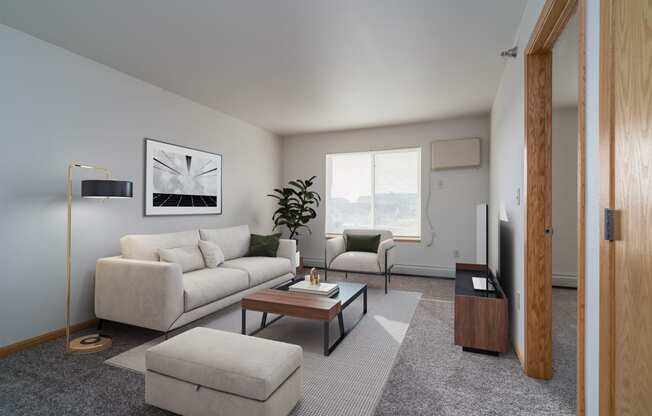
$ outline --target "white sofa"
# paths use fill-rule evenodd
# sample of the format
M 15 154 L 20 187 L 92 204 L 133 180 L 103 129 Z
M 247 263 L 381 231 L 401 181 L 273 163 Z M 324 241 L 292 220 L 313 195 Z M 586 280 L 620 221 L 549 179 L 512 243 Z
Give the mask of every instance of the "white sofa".
M 245 257 L 249 249 L 250 235 L 248 225 L 218 229 L 203 229 L 165 234 L 139 235 L 128 235 L 120 239 L 121 256 L 98 259 L 96 267 L 95 286 L 95 314 L 99 319 L 119 322 L 166 332 L 184 325 L 237 302 L 246 295 L 258 290 L 277 286 L 292 279 L 296 270 L 296 241 L 281 239 L 276 257 Z M 160 261 L 158 250 L 180 247 L 197 246 L 200 239 L 215 242 L 224 253 L 225 261 L 216 268 L 205 268 L 183 274 L 179 264 Z
M 393 249 L 395 245 L 391 231 L 385 230 L 361 229 L 349 229 L 343 231 L 343 235 L 328 239 L 326 243 L 325 254 L 325 277 L 327 281 L 328 270 L 346 272 L 354 272 L 367 274 L 380 275 L 385 276 L 385 293 L 387 293 L 388 287 L 388 281 L 391 282 L 391 273 L 394 263 Z M 347 245 L 346 240 L 348 235 L 380 235 L 380 242 L 376 253 L 367 252 L 351 251 L 346 250 Z

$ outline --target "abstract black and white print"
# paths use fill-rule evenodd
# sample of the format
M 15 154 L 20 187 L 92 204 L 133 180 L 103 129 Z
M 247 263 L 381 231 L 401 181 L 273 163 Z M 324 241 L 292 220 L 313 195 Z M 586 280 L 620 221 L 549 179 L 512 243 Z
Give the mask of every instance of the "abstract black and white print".
M 220 214 L 222 206 L 221 193 L 222 159 L 221 155 L 197 150 L 152 140 L 146 138 L 146 215 Z

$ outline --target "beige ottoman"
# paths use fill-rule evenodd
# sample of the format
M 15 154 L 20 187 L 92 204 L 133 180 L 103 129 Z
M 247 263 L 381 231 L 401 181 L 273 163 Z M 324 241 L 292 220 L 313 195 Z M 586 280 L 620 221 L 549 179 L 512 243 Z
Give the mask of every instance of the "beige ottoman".
M 146 353 L 146 384 L 145 401 L 149 404 L 183 415 L 209 415 L 286 416 L 303 396 L 302 363 L 302 347 L 274 341 L 206 328 L 194 328 L 149 349 Z

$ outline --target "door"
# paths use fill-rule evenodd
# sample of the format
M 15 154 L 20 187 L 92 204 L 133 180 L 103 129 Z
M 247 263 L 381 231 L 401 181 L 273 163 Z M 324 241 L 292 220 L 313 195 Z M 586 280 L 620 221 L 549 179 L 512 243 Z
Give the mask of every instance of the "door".
M 652 415 L 652 0 L 603 0 L 601 30 L 601 103 L 602 201 L 604 208 L 614 208 L 615 214 L 613 241 L 606 241 L 606 224 L 603 233 L 601 257 L 601 379 L 601 415 Z

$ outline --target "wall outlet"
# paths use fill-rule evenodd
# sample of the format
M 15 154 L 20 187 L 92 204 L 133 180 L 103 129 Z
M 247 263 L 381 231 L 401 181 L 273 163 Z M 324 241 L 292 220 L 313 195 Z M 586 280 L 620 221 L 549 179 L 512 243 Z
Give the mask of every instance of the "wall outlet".
M 460 252 L 457 248 L 456 251 L 455 249 L 453 253 L 454 257 L 455 258 L 459 258 L 460 256 Z

